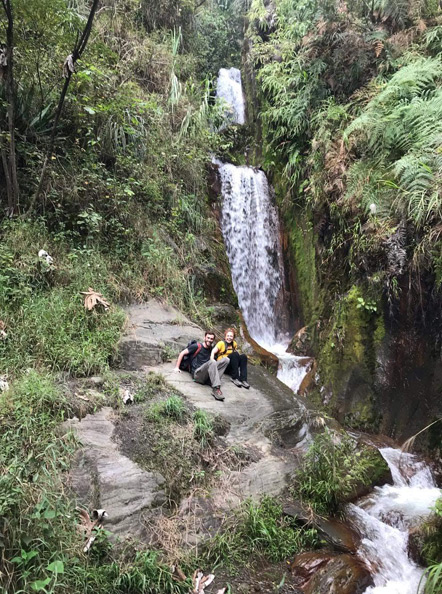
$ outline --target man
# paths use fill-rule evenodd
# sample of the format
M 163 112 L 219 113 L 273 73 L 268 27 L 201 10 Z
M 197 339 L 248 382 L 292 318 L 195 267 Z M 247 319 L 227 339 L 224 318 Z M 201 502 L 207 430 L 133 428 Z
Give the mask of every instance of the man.
M 207 331 L 204 337 L 204 341 L 201 346 L 196 342 L 190 345 L 182 351 L 179 355 L 176 363 L 175 372 L 181 373 L 180 366 L 184 357 L 187 356 L 191 357 L 190 371 L 194 380 L 199 383 L 204 384 L 209 380 L 212 387 L 212 395 L 216 400 L 223 401 L 224 397 L 220 388 L 222 376 L 229 363 L 229 359 L 226 358 L 216 361 L 210 358 L 215 336 L 213 332 Z

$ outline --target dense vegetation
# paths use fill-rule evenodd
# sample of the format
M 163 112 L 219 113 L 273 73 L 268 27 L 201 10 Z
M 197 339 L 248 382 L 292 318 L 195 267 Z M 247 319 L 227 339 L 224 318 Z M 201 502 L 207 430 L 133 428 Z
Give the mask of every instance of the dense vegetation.
M 207 296 L 228 300 L 232 292 L 223 265 L 225 260 L 207 194 L 207 168 L 210 151 L 243 159 L 238 147 L 271 175 L 285 219 L 295 261 L 301 304 L 313 351 L 318 357 L 320 383 L 312 397 L 354 426 L 370 430 L 383 426 L 375 388 L 377 357 L 388 333 L 401 325 L 429 339 L 432 357 L 440 354 L 441 214 L 442 17 L 437 0 L 384 0 L 340 2 L 333 0 L 252 0 L 251 5 L 231 0 L 140 0 L 3 0 L 0 9 L 0 331 L 0 375 L 7 374 L 12 387 L 0 402 L 0 587 L 6 592 L 188 592 L 189 584 L 176 582 L 160 554 L 129 549 L 117 557 L 104 536 L 88 558 L 79 553 L 72 503 L 65 497 L 62 476 L 77 445 L 69 439 L 54 436 L 56 426 L 73 411 L 60 386 L 63 373 L 79 376 L 105 372 L 116 356 L 115 346 L 125 322 L 118 304 L 157 295 L 168 300 L 201 322 L 211 318 Z M 246 502 L 199 559 L 188 560 L 190 568 L 199 561 L 214 564 L 226 557 L 239 564 L 249 555 L 265 555 L 273 562 L 315 543 L 315 534 L 282 519 L 279 504 L 266 498 L 260 505 Z M 363 456 L 353 468 L 353 446 L 345 441 L 336 445 L 326 433 L 317 439 L 297 480 L 298 494 L 321 512 L 335 512 L 356 481 L 363 480 L 372 461 Z M 239 65 L 244 14 L 247 26 L 245 58 L 250 128 L 215 133 L 221 117 L 213 100 L 213 77 L 220 66 Z M 165 426 L 186 416 L 180 400 L 173 395 L 147 412 L 145 422 Z M 192 417 L 193 437 L 204 448 L 213 438 L 213 424 L 203 413 Z M 85 311 L 80 293 L 92 287 L 112 303 L 109 311 Z M 338 408 L 346 386 L 359 397 L 344 412 Z M 348 382 L 355 369 L 367 387 L 361 394 Z M 436 564 L 429 584 L 436 590 L 442 569 Z M 54 258 L 52 264 L 37 256 L 42 248 Z M 342 458 L 354 472 L 336 472 Z M 72 53 L 77 60 L 74 74 L 65 58 Z M 429 553 L 428 562 L 440 561 Z
M 177 3 L 172 12 L 167 3 L 152 10 L 149 3 L 126 1 L 101 3 L 93 22 L 92 32 L 68 86 L 58 124 L 54 129 L 63 83 L 62 66 L 86 25 L 90 3 L 49 0 L 42 2 L 11 2 L 11 21 L 2 7 L 2 24 L 12 26 L 13 38 L 8 37 L 6 63 L 0 94 L 1 149 L 0 200 L 4 206 L 0 223 L 0 312 L 9 338 L 0 344 L 0 372 L 14 373 L 33 364 L 82 374 L 98 369 L 109 360 L 123 319 L 112 309 L 106 320 L 83 314 L 79 294 L 90 286 L 115 304 L 153 295 L 166 298 L 203 321 L 207 318 L 205 272 L 216 269 L 214 262 L 223 258 L 217 245 L 209 240 L 215 229 L 207 199 L 206 166 L 217 141 L 213 131 L 218 117 L 212 98 L 212 78 L 221 62 L 228 62 L 240 47 L 232 39 L 238 28 L 230 27 L 232 8 L 214 3 L 197 10 L 193 2 Z M 44 249 L 55 259 L 51 266 L 38 259 L 39 249 Z M 220 275 L 216 289 L 222 291 L 229 281 Z M 71 352 L 64 351 L 62 334 L 69 337 Z M 40 178 L 47 159 L 45 177 Z M 7 78 L 13 72 L 13 84 Z M 12 119 L 13 137 L 9 128 Z
M 437 414 L 437 385 L 430 384 L 440 353 L 441 188 L 440 119 L 442 81 L 440 60 L 442 16 L 439 3 L 429 0 L 354 2 L 280 0 L 270 5 L 254 0 L 248 15 L 247 56 L 249 94 L 253 92 L 260 105 L 248 107 L 260 128 L 254 158 L 271 172 L 292 245 L 303 316 L 309 333 L 313 351 L 317 356 L 322 395 L 311 395 L 342 420 L 356 427 L 381 430 L 407 436 L 407 432 L 420 429 Z M 415 376 L 428 378 L 423 394 L 431 395 L 427 413 L 388 419 L 389 411 L 400 408 L 395 393 L 400 389 L 408 401 L 414 398 L 406 389 Z M 383 373 L 377 362 L 388 359 Z M 441 441 L 433 438 L 433 446 Z
M 105 372 L 114 358 L 125 318 L 119 304 L 154 296 L 169 300 L 201 321 L 209 319 L 205 275 L 217 274 L 215 292 L 231 294 L 228 275 L 222 274 L 223 251 L 212 239 L 215 227 L 207 194 L 206 167 L 218 141 L 214 133 L 219 117 L 213 98 L 213 78 L 219 67 L 238 59 L 240 21 L 230 3 L 182 1 L 156 3 L 119 0 L 99 2 L 52 0 L 7 0 L 0 5 L 0 330 L 0 377 L 6 375 L 11 387 L 0 399 L 0 589 L 5 592 L 101 592 L 188 592 L 190 584 L 178 585 L 156 553 L 136 554 L 132 549 L 117 559 L 104 538 L 89 558 L 82 555 L 73 504 L 66 496 L 62 477 L 78 444 L 55 435 L 56 426 L 75 411 L 65 397 L 62 382 L 66 372 L 76 377 Z M 111 303 L 110 310 L 85 311 L 80 293 L 91 287 Z M 211 427 L 202 417 L 194 424 L 201 442 L 209 438 Z M 67 58 L 82 42 L 82 52 L 71 75 Z M 53 262 L 37 256 L 42 248 L 51 255 Z
M 292 247 L 302 312 L 307 328 L 311 353 L 317 357 L 317 372 L 308 396 L 342 421 L 354 427 L 406 437 L 441 416 L 438 373 L 440 359 L 442 166 L 441 155 L 441 49 L 442 13 L 438 2 L 427 0 L 353 2 L 281 0 L 271 3 L 254 0 L 248 13 L 247 44 L 248 91 L 259 103 L 248 107 L 258 128 L 254 159 L 271 173 Z M 324 507 L 333 493 L 330 481 L 315 483 L 305 494 Z M 440 430 L 425 434 L 421 446 L 434 448 L 440 455 L 441 439 Z M 435 565 L 427 590 L 438 591 L 441 569 Z

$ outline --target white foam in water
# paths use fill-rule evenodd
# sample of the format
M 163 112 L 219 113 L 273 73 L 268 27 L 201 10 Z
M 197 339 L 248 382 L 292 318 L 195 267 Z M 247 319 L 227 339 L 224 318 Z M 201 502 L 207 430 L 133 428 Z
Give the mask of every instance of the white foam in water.
M 224 101 L 227 106 L 225 118 L 227 122 L 243 125 L 245 122 L 245 104 L 241 81 L 241 72 L 236 68 L 220 68 L 218 76 L 216 90 L 216 96 Z
M 361 506 L 349 505 L 347 510 L 350 518 L 364 536 L 358 554 L 372 570 L 374 585 L 365 590 L 365 594 L 417 594 L 423 570 L 408 557 L 408 529 L 420 522 L 431 513 L 431 509 L 440 495 L 440 490 L 436 488 L 429 468 L 414 456 L 392 448 L 385 448 L 380 450 L 391 470 L 394 484 L 376 488 L 370 497 L 363 500 Z
M 285 351 L 288 345 L 280 344 L 275 344 L 273 345 L 266 345 L 265 348 L 277 356 L 279 360 L 280 364 L 277 375 L 278 379 L 292 389 L 296 393 L 297 393 L 305 376 L 308 369 L 308 364 L 305 357 L 298 357 Z

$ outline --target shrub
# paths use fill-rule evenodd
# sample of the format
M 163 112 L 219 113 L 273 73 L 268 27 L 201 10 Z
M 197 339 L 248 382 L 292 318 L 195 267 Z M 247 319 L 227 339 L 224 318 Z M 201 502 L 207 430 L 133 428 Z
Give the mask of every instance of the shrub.
M 295 474 L 293 491 L 294 495 L 310 505 L 317 513 L 326 514 L 335 514 L 346 497 L 351 494 L 358 484 L 368 482 L 371 472 L 376 469 L 376 461 L 369 450 L 357 450 L 355 441 L 348 436 L 335 433 L 327 429 L 325 432 L 316 436 L 308 451 L 301 467 Z
M 199 409 L 194 413 L 193 418 L 194 425 L 193 434 L 194 438 L 199 441 L 201 448 L 204 448 L 208 446 L 212 440 L 214 435 L 214 430 L 213 423 L 208 414 L 203 410 Z

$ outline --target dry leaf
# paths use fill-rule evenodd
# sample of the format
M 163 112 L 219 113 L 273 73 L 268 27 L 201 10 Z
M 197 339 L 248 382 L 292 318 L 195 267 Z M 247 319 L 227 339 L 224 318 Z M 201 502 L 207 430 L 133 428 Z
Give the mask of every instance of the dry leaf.
M 173 565 L 171 569 L 172 569 L 172 572 L 173 578 L 177 580 L 178 581 L 186 581 L 186 576 L 179 566 L 177 565 Z
M 97 533 L 92 531 L 96 528 L 101 528 L 103 520 L 108 516 L 107 512 L 103 509 L 93 510 L 92 515 L 93 520 L 91 518 L 86 510 L 78 508 L 80 518 L 80 522 L 77 526 L 78 530 L 84 531 L 87 538 L 87 541 L 83 549 L 84 553 L 88 552 L 97 536 Z
M 104 299 L 102 294 L 95 291 L 90 286 L 87 292 L 81 292 L 81 294 L 85 296 L 84 301 L 84 308 L 90 311 L 98 305 L 104 306 L 105 311 L 109 310 L 110 304 Z
M 194 573 L 192 578 L 193 590 L 192 594 L 199 594 L 203 593 L 205 588 L 211 584 L 215 577 L 215 574 L 208 574 L 206 577 L 201 569 L 197 569 Z

